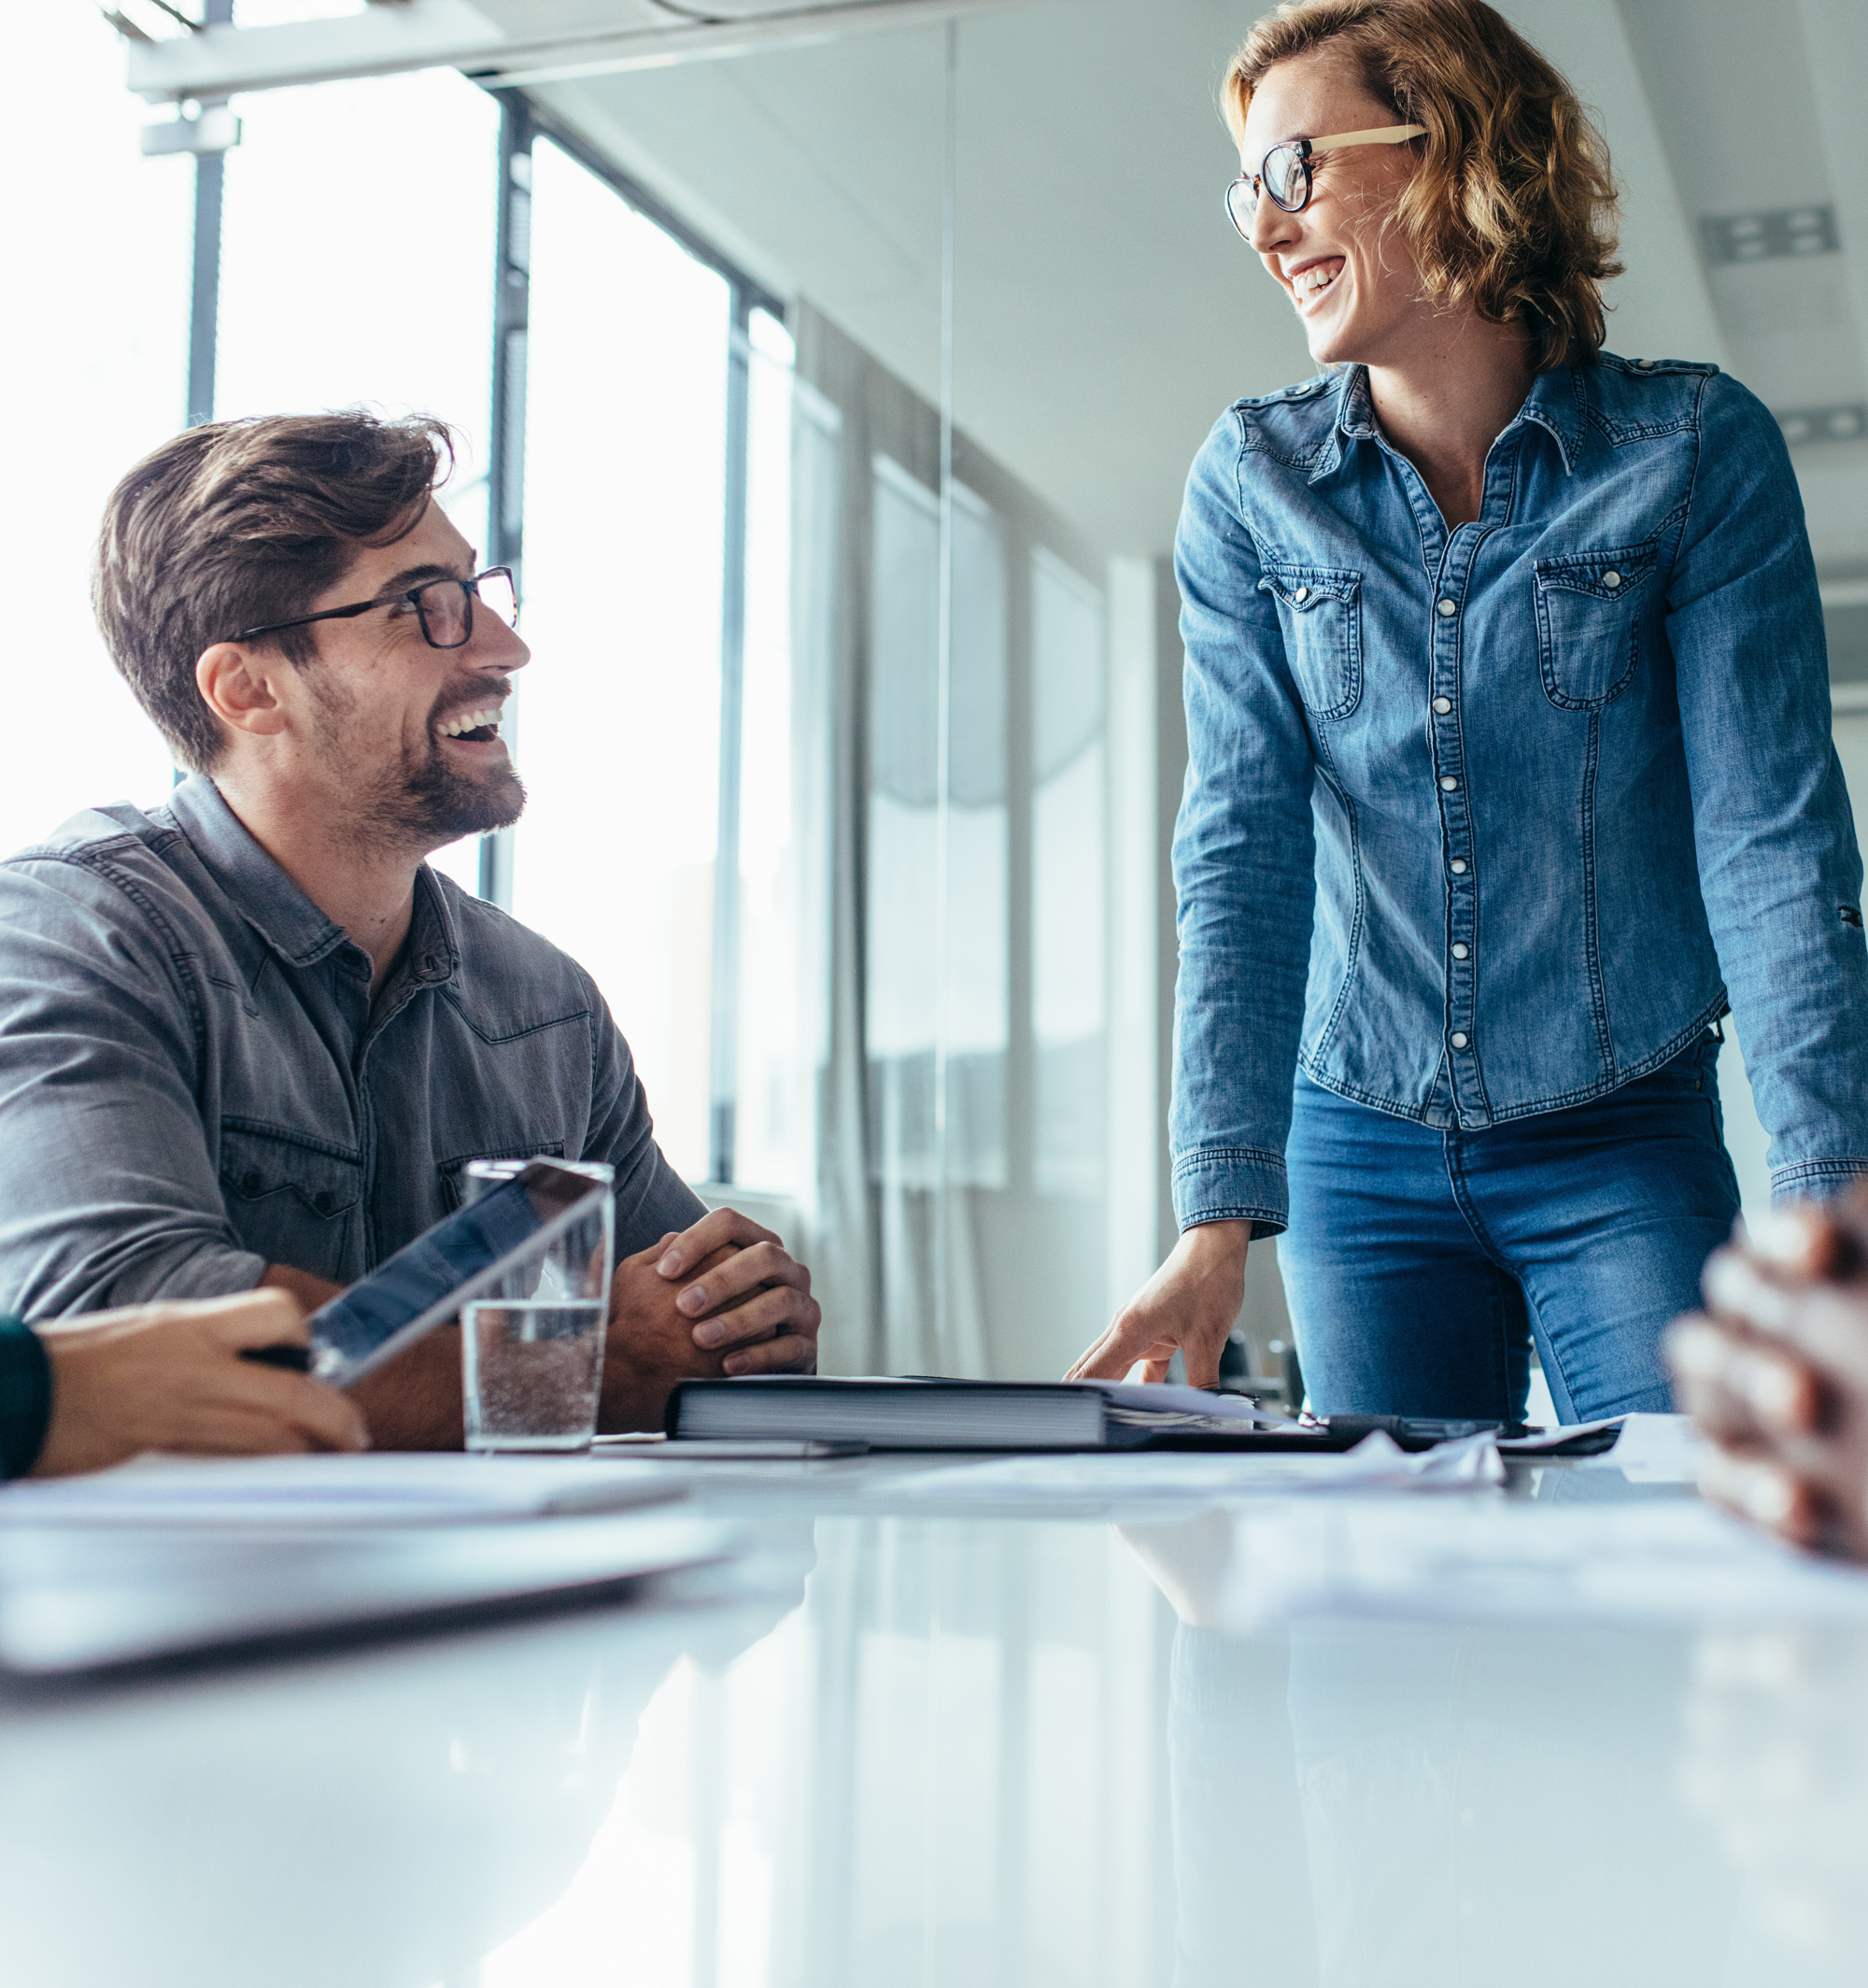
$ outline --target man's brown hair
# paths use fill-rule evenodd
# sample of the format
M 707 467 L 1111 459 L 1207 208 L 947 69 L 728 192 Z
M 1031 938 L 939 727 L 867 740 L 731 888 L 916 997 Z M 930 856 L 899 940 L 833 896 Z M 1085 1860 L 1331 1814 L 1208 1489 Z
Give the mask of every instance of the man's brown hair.
M 204 650 L 249 628 L 295 618 L 341 577 L 361 547 L 394 543 L 418 524 L 429 494 L 453 464 L 453 440 L 446 424 L 423 415 L 389 419 L 354 408 L 322 415 L 265 417 L 198 426 L 162 445 L 123 476 L 106 504 L 92 575 L 93 609 L 111 657 L 182 765 L 209 770 L 224 750 L 224 733 L 196 686 L 195 664 Z M 313 630 L 300 629 L 265 638 L 301 668 L 317 653 Z
M 1617 275 L 1617 195 L 1605 143 L 1564 78 L 1483 0 L 1295 0 L 1257 22 L 1229 66 L 1223 89 L 1223 113 L 1239 145 L 1252 95 L 1273 64 L 1337 43 L 1356 63 L 1366 88 L 1392 109 L 1397 123 L 1422 124 L 1421 166 L 1399 198 L 1394 217 L 1432 295 L 1450 307 L 1471 306 L 1485 321 L 1523 327 L 1540 370 L 1593 360 L 1606 333 L 1601 283 Z

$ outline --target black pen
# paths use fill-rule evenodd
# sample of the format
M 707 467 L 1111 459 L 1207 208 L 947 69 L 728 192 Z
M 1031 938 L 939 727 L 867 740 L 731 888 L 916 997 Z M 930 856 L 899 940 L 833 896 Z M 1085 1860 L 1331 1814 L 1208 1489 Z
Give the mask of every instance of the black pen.
M 309 1347 L 292 1343 L 277 1343 L 243 1349 L 238 1356 L 243 1359 L 302 1373 L 309 1373 L 312 1362 L 312 1355 Z

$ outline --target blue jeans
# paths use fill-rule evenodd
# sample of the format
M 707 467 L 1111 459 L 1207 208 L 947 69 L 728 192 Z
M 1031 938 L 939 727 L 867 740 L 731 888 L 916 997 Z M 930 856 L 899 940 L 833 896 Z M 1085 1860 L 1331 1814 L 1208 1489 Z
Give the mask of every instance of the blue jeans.
M 1532 1336 L 1564 1422 L 1673 1407 L 1659 1344 L 1668 1320 L 1697 1304 L 1705 1257 L 1730 1233 L 1740 1198 L 1724 1141 L 1715 1070 L 1719 1043 L 1710 1032 L 1662 1069 L 1582 1105 L 1471 1130 L 1433 1129 L 1347 1100 L 1298 1075 L 1289 1144 L 1290 1226 L 1278 1250 L 1309 1400 L 1316 1413 L 1383 1413 L 1521 1420 L 1526 1404 Z

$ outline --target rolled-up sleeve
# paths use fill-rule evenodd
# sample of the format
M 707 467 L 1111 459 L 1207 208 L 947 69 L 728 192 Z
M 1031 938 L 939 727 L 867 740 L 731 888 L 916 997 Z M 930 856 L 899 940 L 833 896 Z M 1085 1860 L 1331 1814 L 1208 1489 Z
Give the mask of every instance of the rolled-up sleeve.
M 1760 402 L 1734 380 L 1710 377 L 1702 406 L 1701 454 L 1668 596 L 1667 632 L 1676 664 L 1702 892 L 1768 1148 L 1775 1195 L 1832 1195 L 1868 1168 L 1868 951 L 1862 929 L 1862 872 L 1848 796 L 1832 739 L 1827 661 L 1820 601 L 1797 484 L 1777 424 Z
M 186 946 L 152 898 L 110 876 L 109 863 L 32 850 L 0 866 L 0 1309 L 40 1319 L 156 1299 L 212 1297 L 255 1287 L 267 1265 L 240 1244 L 226 1212 L 195 1092 L 201 1055 L 202 1007 Z
M 1170 1134 L 1175 1213 L 1181 1228 L 1236 1218 L 1251 1221 L 1253 1235 L 1274 1234 L 1286 1227 L 1288 1198 L 1283 1152 L 1290 1123 L 1315 902 L 1311 748 L 1274 605 L 1263 589 L 1257 547 L 1242 520 L 1238 481 L 1243 450 L 1238 417 L 1228 413 L 1217 425 L 1192 468 L 1177 540 L 1176 567 L 1182 594 L 1189 761 L 1173 845 L 1180 949 Z

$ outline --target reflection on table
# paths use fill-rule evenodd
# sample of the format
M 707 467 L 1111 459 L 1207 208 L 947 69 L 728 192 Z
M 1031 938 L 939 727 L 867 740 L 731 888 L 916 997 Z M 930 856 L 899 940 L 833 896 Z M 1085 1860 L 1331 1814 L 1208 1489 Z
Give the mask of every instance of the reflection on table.
M 18 1696 L 0 1704 L 0 1891 L 9 1986 L 360 1984 L 358 1988 L 581 1988 L 623 1981 L 679 1988 L 888 1988 L 904 1981 L 1034 1988 L 1492 1982 L 1852 1982 L 1868 1936 L 1868 1631 L 1841 1627 L 1313 1619 L 1230 1630 L 1213 1618 L 1239 1515 L 1126 1526 L 878 1512 L 855 1470 L 828 1497 L 748 1475 L 714 1503 L 748 1525 L 758 1551 L 742 1570 L 677 1583 L 650 1605 L 105 1691 Z

